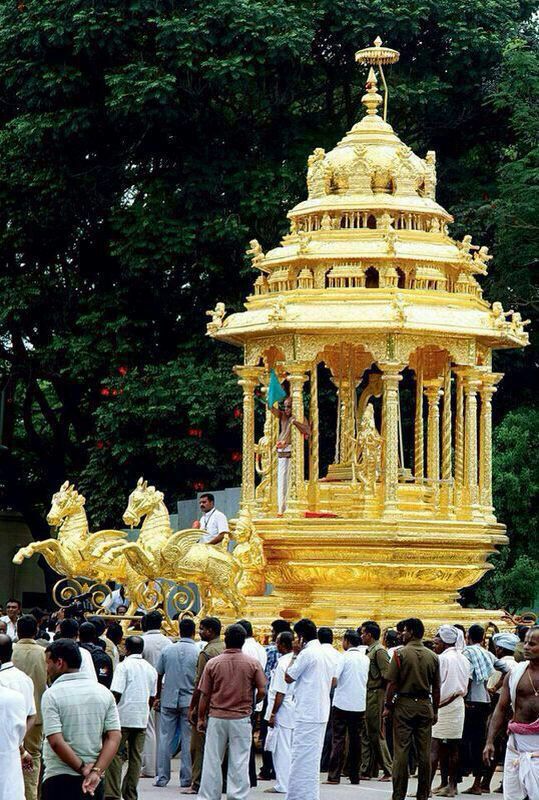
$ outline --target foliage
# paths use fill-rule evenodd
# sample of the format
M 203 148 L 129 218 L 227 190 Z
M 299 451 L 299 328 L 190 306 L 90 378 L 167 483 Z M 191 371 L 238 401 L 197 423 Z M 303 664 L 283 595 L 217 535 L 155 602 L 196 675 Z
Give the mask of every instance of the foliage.
M 492 559 L 496 571 L 487 574 L 471 596 L 481 605 L 492 607 L 503 606 L 511 610 L 532 605 L 539 591 L 539 498 L 539 461 L 536 456 L 539 451 L 539 408 L 522 407 L 507 414 L 501 424 L 497 427 L 493 438 L 494 458 L 494 475 L 493 484 L 494 502 L 498 518 L 507 524 L 511 543 Z
M 6 403 L 3 436 L 10 453 L 9 469 L 4 465 L 7 501 L 27 514 L 43 507 L 65 476 L 79 483 L 88 495 L 92 526 L 117 525 L 126 492 L 141 472 L 165 490 L 168 502 L 190 493 L 198 481 L 218 486 L 237 479 L 239 464 L 232 456 L 240 447 L 239 392 L 230 369 L 238 355 L 205 339 L 205 310 L 222 299 L 230 310 L 239 309 L 255 278 L 244 255 L 247 240 L 256 236 L 267 249 L 286 231 L 286 211 L 304 196 L 305 157 L 316 146 L 330 147 L 358 117 L 363 77 L 354 62 L 354 51 L 380 35 L 403 54 L 392 70 L 390 114 L 403 140 L 419 152 L 438 150 L 440 202 L 456 215 L 455 236 L 467 232 L 498 249 L 488 290 L 532 316 L 532 271 L 537 228 L 536 156 L 537 38 L 531 23 L 537 4 L 532 0 L 410 0 L 405 1 L 283 0 L 119 0 L 115 2 L 70 0 L 0 0 L 0 287 L 0 359 Z M 503 414 L 530 396 L 532 354 L 498 362 L 509 375 L 497 394 Z M 514 523 L 506 511 L 518 554 L 522 516 Z M 24 492 L 13 476 L 24 476 Z

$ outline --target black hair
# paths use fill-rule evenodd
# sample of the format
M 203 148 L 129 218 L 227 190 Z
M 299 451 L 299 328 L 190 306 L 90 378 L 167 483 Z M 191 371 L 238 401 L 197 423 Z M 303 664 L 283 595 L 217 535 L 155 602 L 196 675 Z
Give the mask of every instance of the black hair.
M 102 617 L 96 616 L 92 616 L 88 618 L 89 622 L 94 625 L 96 631 L 97 637 L 101 637 L 105 630 L 106 624 Z
M 393 647 L 398 646 L 399 642 L 399 636 L 396 630 L 390 628 L 386 630 L 384 635 L 387 648 L 388 647 Z
M 18 606 L 20 610 L 21 607 L 21 601 L 15 598 L 11 598 L 6 601 L 6 606 L 11 603 L 11 604 L 16 603 Z
M 351 629 L 347 629 L 344 634 L 343 638 L 347 640 L 352 647 L 358 647 L 361 643 L 361 639 L 356 630 Z
M 95 643 L 97 638 L 97 633 L 95 625 L 91 622 L 86 622 L 80 625 L 79 632 L 79 640 L 83 643 Z
M 13 643 L 10 637 L 6 634 L 0 634 L 0 661 L 3 663 L 11 661 L 13 649 Z
M 307 618 L 301 618 L 294 626 L 294 630 L 297 636 L 302 638 L 306 641 L 314 641 L 317 637 L 317 628 L 314 622 Z
M 237 623 L 238 624 L 233 624 L 227 627 L 225 631 L 225 644 L 226 648 L 231 648 L 240 649 L 242 648 L 246 638 L 245 628 L 241 624 Z
M 245 619 L 241 619 L 236 623 L 243 627 L 246 633 L 246 637 L 249 638 L 253 636 L 253 630 L 251 622 Z
M 21 616 L 17 621 L 17 634 L 19 639 L 26 638 L 32 639 L 36 636 L 38 629 L 38 624 L 36 619 L 34 616 L 26 614 Z
M 287 631 L 289 632 L 291 631 L 291 627 L 289 622 L 281 618 L 278 618 L 271 623 L 271 629 L 277 634 Z
M 59 627 L 59 631 L 61 638 L 76 639 L 78 635 L 79 629 L 79 624 L 75 619 L 71 618 L 66 618 L 61 621 Z
M 289 651 L 292 649 L 294 639 L 292 631 L 285 630 L 280 632 L 277 637 L 279 642 L 283 644 Z
M 138 636 L 128 636 L 125 641 L 125 647 L 128 652 L 132 654 L 142 654 L 144 650 L 144 641 L 142 637 Z
M 405 624 L 405 620 L 401 620 L 395 626 L 398 633 L 402 633 L 404 629 Z
M 190 617 L 185 617 L 180 620 L 179 627 L 179 632 L 181 637 L 191 638 L 195 635 L 196 627 L 194 620 Z
M 115 621 L 111 621 L 106 630 L 106 637 L 112 642 L 116 645 L 118 645 L 121 643 L 123 636 L 123 630 L 121 625 Z
M 146 614 L 142 619 L 142 630 L 145 631 L 160 629 L 162 624 L 163 619 L 163 615 L 157 610 L 153 610 Z
M 468 636 L 470 640 L 474 643 L 480 643 L 483 641 L 485 634 L 485 628 L 478 624 L 475 624 L 470 626 L 468 630 Z
M 318 640 L 322 643 L 333 644 L 333 632 L 331 628 L 327 627 L 320 627 L 317 632 Z
M 516 634 L 519 638 L 521 642 L 524 642 L 527 633 L 529 629 L 529 626 L 521 624 L 520 624 L 516 626 Z
M 42 609 L 38 607 L 33 607 L 29 613 L 37 620 L 38 624 L 41 622 L 42 618 L 48 614 L 48 612 L 43 610 Z
M 70 669 L 80 669 L 82 660 L 80 651 L 77 643 L 70 639 L 61 638 L 47 645 L 45 652 L 49 654 L 51 659 L 56 661 L 62 658 Z
M 205 498 L 207 498 L 210 502 L 215 503 L 215 498 L 213 494 L 211 493 L 204 493 L 199 496 L 199 500 Z
M 370 634 L 374 640 L 378 641 L 380 639 L 381 631 L 379 624 L 374 621 L 367 621 L 362 624 L 361 628 L 365 632 Z
M 420 619 L 416 618 L 409 618 L 403 621 L 405 628 L 411 633 L 413 638 L 422 639 L 425 631 L 424 624 Z
M 205 628 L 213 632 L 217 636 L 219 636 L 221 632 L 221 622 L 218 618 L 214 617 L 205 617 L 199 622 L 200 626 Z

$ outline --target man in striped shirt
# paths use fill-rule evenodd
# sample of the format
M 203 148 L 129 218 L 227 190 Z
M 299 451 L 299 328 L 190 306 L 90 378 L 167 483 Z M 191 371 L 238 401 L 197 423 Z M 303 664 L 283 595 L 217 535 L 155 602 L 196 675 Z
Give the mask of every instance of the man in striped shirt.
M 44 776 L 42 791 L 42 800 L 58 800 L 65 797 L 71 800 L 82 800 L 92 795 L 99 800 L 103 798 L 103 774 L 115 755 L 121 740 L 120 723 L 116 703 L 112 694 L 105 686 L 80 675 L 81 658 L 79 648 L 73 640 L 61 639 L 49 644 L 46 649 L 47 672 L 52 685 L 44 694 L 42 700 L 43 732 L 45 739 L 43 752 Z

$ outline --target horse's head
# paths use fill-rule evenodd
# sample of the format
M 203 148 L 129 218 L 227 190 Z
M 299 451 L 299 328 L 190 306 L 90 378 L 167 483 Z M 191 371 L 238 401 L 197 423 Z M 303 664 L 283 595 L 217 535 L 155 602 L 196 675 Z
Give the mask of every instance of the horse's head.
M 47 515 L 47 521 L 50 526 L 57 527 L 67 518 L 81 510 L 85 504 L 85 500 L 84 496 L 78 493 L 74 486 L 69 484 L 67 480 L 60 488 L 60 490 L 53 495 L 51 507 Z
M 129 497 L 128 505 L 123 515 L 123 520 L 126 525 L 133 527 L 137 525 L 141 519 L 152 511 L 163 501 L 164 495 L 153 486 L 148 486 L 147 482 L 141 477 L 138 481 L 135 489 Z

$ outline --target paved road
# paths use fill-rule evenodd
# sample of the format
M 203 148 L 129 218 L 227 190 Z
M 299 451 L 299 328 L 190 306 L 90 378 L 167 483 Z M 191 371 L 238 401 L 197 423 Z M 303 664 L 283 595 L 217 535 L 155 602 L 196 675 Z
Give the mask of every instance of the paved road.
M 376 782 L 377 781 L 361 782 L 360 787 L 353 787 L 344 779 L 342 784 L 337 787 L 321 785 L 321 800 L 352 800 L 358 797 L 358 788 L 361 790 L 361 800 L 391 800 L 391 784 Z M 183 797 L 190 797 L 179 793 L 177 782 L 177 765 L 174 763 L 174 780 L 165 788 L 156 788 L 152 786 L 153 779 L 141 779 L 139 786 L 139 800 L 179 800 Z M 250 793 L 249 798 L 253 800 L 261 800 L 265 797 L 285 798 L 283 795 L 264 794 L 264 790 L 273 784 L 270 782 L 259 782 L 259 786 Z M 482 794 L 482 800 L 501 800 L 502 794 Z M 497 787 L 501 779 L 501 773 L 496 773 L 493 780 L 493 787 Z M 468 778 L 464 783 L 460 784 L 460 789 L 468 788 L 472 780 Z M 409 792 L 416 788 L 416 780 L 410 779 Z M 470 795 L 462 795 L 461 800 L 466 797 L 470 798 Z

